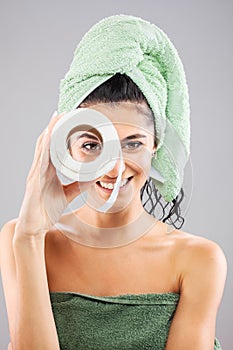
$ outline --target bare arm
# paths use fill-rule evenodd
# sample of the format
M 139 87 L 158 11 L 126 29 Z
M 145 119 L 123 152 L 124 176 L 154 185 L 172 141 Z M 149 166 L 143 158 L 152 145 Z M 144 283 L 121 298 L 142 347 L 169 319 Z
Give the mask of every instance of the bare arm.
M 44 239 L 36 237 L 32 239 L 27 237 L 24 239 L 22 234 L 19 239 L 14 240 L 15 223 L 8 222 L 3 226 L 0 236 L 0 250 L 1 272 L 8 316 L 8 321 L 11 341 L 8 346 L 8 350 L 40 349 L 51 350 L 59 350 L 59 343 L 57 333 L 50 302 L 44 253 Z
M 62 115 L 51 119 L 49 125 L 39 137 L 37 141 L 33 163 L 27 178 L 24 198 L 20 210 L 18 218 L 7 223 L 3 226 L 0 235 L 0 258 L 1 272 L 8 316 L 11 344 L 8 345 L 14 350 L 59 350 L 59 342 L 51 305 L 46 271 L 45 256 L 45 238 L 46 234 L 60 218 L 68 203 L 80 193 L 77 182 L 63 186 L 56 175 L 56 170 L 51 162 L 49 153 L 50 139 L 52 128 Z
M 40 237 L 41 238 L 25 239 L 20 238 L 13 242 L 13 246 L 14 256 L 15 256 L 17 280 L 16 320 L 15 327 L 15 338 L 13 344 L 14 348 L 18 350 L 31 349 L 35 350 L 39 349 L 48 350 L 59 350 L 59 343 L 51 306 L 46 272 L 44 252 L 44 239 Z
M 170 330 L 165 350 L 214 350 L 215 327 L 217 312 L 222 296 L 226 278 L 227 266 L 225 257 L 220 247 L 214 242 L 204 239 L 197 239 L 196 243 L 186 245 L 180 255 L 180 259 L 185 267 L 181 279 L 181 296 Z

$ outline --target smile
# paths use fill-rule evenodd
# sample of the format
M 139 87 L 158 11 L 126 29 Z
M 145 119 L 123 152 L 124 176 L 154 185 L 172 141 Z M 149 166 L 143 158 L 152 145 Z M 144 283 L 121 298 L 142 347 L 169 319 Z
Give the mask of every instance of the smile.
M 112 183 L 114 182 L 108 182 L 98 181 L 96 184 L 104 190 L 108 190 L 106 191 L 111 192 L 113 190 L 115 183 L 116 182 Z M 120 185 L 120 189 L 125 188 L 126 186 L 130 181 L 133 177 L 132 175 L 131 177 L 121 180 Z

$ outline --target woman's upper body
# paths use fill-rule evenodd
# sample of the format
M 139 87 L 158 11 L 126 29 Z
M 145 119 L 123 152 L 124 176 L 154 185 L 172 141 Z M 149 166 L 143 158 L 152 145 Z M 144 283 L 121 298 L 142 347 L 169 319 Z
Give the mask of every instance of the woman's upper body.
M 57 230 L 52 230 L 47 233 L 45 244 L 45 258 L 48 283 L 50 292 L 70 292 L 86 294 L 97 296 L 115 296 L 123 294 L 162 293 L 172 292 L 180 294 L 180 298 L 176 312 L 172 322 L 167 344 L 167 349 L 172 348 L 176 343 L 177 349 L 181 349 L 195 341 L 193 349 L 211 349 L 210 345 L 214 337 L 216 313 L 221 299 L 225 276 L 225 261 L 223 253 L 217 244 L 206 239 L 178 230 L 167 234 L 166 225 L 159 221 L 153 230 L 141 238 L 130 244 L 123 247 L 103 250 L 84 246 L 72 241 Z M 12 301 L 12 289 L 16 288 L 11 282 L 15 276 L 11 276 L 15 270 L 13 254 L 10 260 L 1 259 L 2 266 L 5 278 L 4 290 L 8 306 Z M 2 237 L 2 244 L 8 244 L 8 250 L 11 243 L 13 231 L 16 220 L 8 224 L 12 231 Z M 13 309 L 9 317 L 16 316 Z
M 4 225 L 0 237 L 1 270 L 13 349 L 54 350 L 59 349 L 58 337 L 67 330 L 59 326 L 59 315 L 56 311 L 58 294 L 51 309 L 51 298 L 53 292 L 76 292 L 78 302 L 78 293 L 96 297 L 144 294 L 154 293 L 158 296 L 180 296 L 175 313 L 169 316 L 169 326 L 165 335 L 166 349 L 213 350 L 215 334 L 216 315 L 222 296 L 226 275 L 226 259 L 221 249 L 217 244 L 199 236 L 177 230 L 168 233 L 166 225 L 143 211 L 140 194 L 152 166 L 161 171 L 166 178 L 162 187 L 159 180 L 155 185 L 166 198 L 173 199 L 181 184 L 182 174 L 189 152 L 190 139 L 188 93 L 184 71 L 176 50 L 165 34 L 157 27 L 143 20 L 130 16 L 118 15 L 97 24 L 84 38 L 75 52 L 74 60 L 61 86 L 59 112 L 83 106 L 94 109 L 106 115 L 114 124 L 122 145 L 123 162 L 122 185 L 114 204 L 107 213 L 98 213 L 90 205 L 108 199 L 119 172 L 119 162 L 105 175 L 88 184 L 86 205 L 75 213 L 84 224 L 94 227 L 96 241 L 104 241 L 103 229 L 108 229 L 110 233 L 119 233 L 118 247 L 101 248 L 82 245 L 68 238 L 65 233 L 66 228 L 79 236 L 90 233 L 72 221 L 71 214 L 61 216 L 65 208 L 80 192 L 80 184 L 75 183 L 65 186 L 60 182 L 49 156 L 50 136 L 55 122 L 50 122 L 47 132 L 42 133 L 37 142 L 34 160 L 27 179 L 25 195 L 18 218 Z M 101 150 L 96 138 L 85 133 L 71 145 L 70 153 L 75 159 L 80 151 L 85 157 Z M 138 215 L 142 215 L 142 221 L 149 230 L 129 244 L 120 245 L 121 238 L 129 238 L 136 228 Z M 53 226 L 60 221 L 61 231 Z M 67 304 L 64 298 L 61 306 L 65 308 Z M 60 333 L 56 332 L 54 316 Z M 67 318 L 69 310 L 60 316 Z M 132 338 L 128 348 L 132 348 L 134 339 Z M 159 322 L 155 333 L 161 331 Z M 154 155 L 158 147 L 157 162 Z M 109 317 L 109 327 L 113 326 Z M 69 348 L 69 344 L 64 344 L 64 348 Z M 175 297 L 172 306 L 178 301 Z M 92 330 L 98 333 L 99 327 Z M 130 331 L 138 332 L 136 327 Z M 125 229 L 120 231 L 123 224 Z
M 180 294 L 179 300 L 169 333 L 166 349 L 182 349 L 189 347 L 195 349 L 212 349 L 215 332 L 215 324 L 218 307 L 222 296 L 226 273 L 226 264 L 224 255 L 221 249 L 216 243 L 201 237 L 179 230 L 175 230 L 168 234 L 166 228 L 166 224 L 159 221 L 151 231 L 131 244 L 119 248 L 105 249 L 97 249 L 81 245 L 74 242 L 55 229 L 50 231 L 46 234 L 45 247 L 45 259 L 49 290 L 51 292 L 71 292 L 97 296 L 115 296 L 125 294 L 172 293 Z M 13 253 L 7 252 L 2 255 L 1 263 L 5 278 L 4 291 L 8 308 L 14 305 L 12 291 L 15 287 L 14 280 L 15 268 Z M 1 247 L 6 246 L 9 250 L 13 235 L 16 219 L 7 225 L 12 228 L 2 236 Z M 15 312 L 12 308 L 8 318 L 16 317 Z M 3 259 L 6 254 L 8 260 Z M 14 319 L 8 320 L 12 323 Z
M 169 332 L 166 350 L 175 349 L 213 349 L 215 334 L 215 325 L 217 312 L 222 296 L 226 275 L 226 260 L 221 248 L 215 243 L 205 238 L 175 229 L 168 232 L 166 224 L 154 218 L 145 211 L 140 200 L 140 189 L 143 185 L 149 172 L 151 154 L 154 150 L 152 124 L 145 118 L 143 106 L 139 110 L 137 105 L 124 102 L 113 107 L 103 103 L 90 106 L 106 114 L 115 125 L 122 144 L 124 159 L 123 179 L 130 179 L 126 185 L 124 191 L 119 192 L 117 200 L 107 214 L 97 212 L 87 203 L 76 212 L 81 221 L 95 227 L 96 234 L 101 239 L 102 228 L 111 228 L 117 231 L 117 227 L 126 226 L 124 234 L 128 235 L 127 227 L 132 230 L 130 223 L 135 222 L 138 216 L 142 215 L 146 227 L 152 227 L 148 232 L 129 244 L 113 248 L 101 248 L 85 246 L 70 239 L 53 225 L 43 236 L 44 245 L 35 243 L 34 232 L 30 236 L 32 253 L 31 257 L 32 271 L 25 269 L 25 260 L 20 259 L 22 254 L 30 258 L 30 250 L 21 245 L 20 250 L 14 250 L 13 239 L 18 218 L 5 225 L 1 233 L 1 269 L 11 337 L 13 337 L 17 305 L 17 288 L 21 288 L 21 305 L 25 306 L 23 285 L 17 285 L 18 278 L 25 284 L 24 276 L 28 274 L 27 284 L 33 279 L 33 283 L 38 285 L 37 289 L 31 284 L 28 296 L 33 299 L 32 292 L 38 293 L 37 297 L 48 323 L 52 330 L 51 312 L 48 301 L 50 292 L 73 292 L 96 296 L 115 296 L 125 294 L 172 293 L 179 294 L 179 302 Z M 101 184 L 115 181 L 120 165 L 116 163 L 115 167 L 105 175 L 91 184 L 87 192 L 93 196 L 97 195 L 106 200 L 110 194 Z M 72 214 L 60 215 L 59 222 L 65 226 L 69 226 L 78 233 L 79 227 L 72 220 Z M 84 153 L 91 149 L 96 149 L 93 139 L 83 139 Z M 36 159 L 29 178 L 31 183 L 37 179 L 37 163 Z M 38 208 L 32 208 L 28 199 L 27 213 L 33 216 Z M 40 287 L 47 302 L 46 310 L 43 310 L 43 298 L 40 294 Z M 27 199 L 36 194 L 30 189 Z M 56 203 L 50 202 L 51 214 Z M 37 275 L 42 277 L 41 288 Z M 23 205 L 20 214 L 27 209 Z M 43 269 L 43 264 L 46 268 L 46 277 Z M 32 314 L 39 311 L 32 309 Z M 39 225 L 49 223 L 42 221 Z M 48 290 L 45 284 L 46 279 L 48 284 Z M 36 299 L 33 308 L 38 304 Z M 30 309 L 26 317 L 30 317 Z

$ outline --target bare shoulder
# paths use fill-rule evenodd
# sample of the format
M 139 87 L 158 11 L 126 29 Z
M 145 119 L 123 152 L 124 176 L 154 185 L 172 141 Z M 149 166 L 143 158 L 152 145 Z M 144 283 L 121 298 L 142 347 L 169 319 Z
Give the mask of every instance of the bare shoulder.
M 204 281 L 209 280 L 209 283 L 219 287 L 221 290 L 224 286 L 227 272 L 227 260 L 222 248 L 216 242 L 202 236 L 190 233 L 180 230 L 173 230 L 168 236 L 168 240 L 172 241 L 173 251 L 176 258 L 178 268 L 180 272 L 181 279 L 181 283 L 188 280 L 192 281 L 197 275 L 200 283 L 201 278 Z
M 15 276 L 16 268 L 15 261 L 13 249 L 13 240 L 15 231 L 15 227 L 19 218 L 13 218 L 5 223 L 1 228 L 0 235 L 0 270 L 7 265 L 8 267 L 11 266 L 11 274 Z M 54 257 L 60 248 L 61 251 L 62 243 L 62 235 L 56 229 L 52 229 L 46 233 L 45 240 L 45 258 L 49 260 L 53 255 Z M 9 276 L 9 270 L 8 273 Z
M 10 334 L 10 338 L 13 339 L 13 334 L 15 318 L 15 313 L 17 293 L 16 282 L 16 267 L 12 243 L 14 235 L 15 230 L 15 226 L 17 222 L 17 217 L 7 222 L 1 227 L 0 236 L 0 263 L 1 273 L 0 277 L 1 277 L 5 300 L 8 318 L 8 322 Z
M 1 226 L 0 235 L 0 240 L 1 238 L 1 237 L 5 235 L 7 231 L 8 232 L 10 229 L 10 232 L 13 227 L 14 229 L 17 222 L 18 218 L 14 218 L 10 220 L 3 224 L 2 228 Z
M 15 228 L 18 218 L 13 218 L 5 223 L 1 228 L 0 233 L 0 270 L 1 268 L 2 262 L 6 254 L 8 253 L 11 258 L 13 258 L 12 245 L 12 241 L 14 236 Z
M 202 261 L 213 260 L 219 263 L 226 264 L 226 258 L 222 248 L 216 242 L 202 236 L 190 233 L 180 230 L 175 230 L 172 232 L 171 239 L 176 240 L 174 246 L 182 257 L 186 257 L 186 259 L 193 260 Z

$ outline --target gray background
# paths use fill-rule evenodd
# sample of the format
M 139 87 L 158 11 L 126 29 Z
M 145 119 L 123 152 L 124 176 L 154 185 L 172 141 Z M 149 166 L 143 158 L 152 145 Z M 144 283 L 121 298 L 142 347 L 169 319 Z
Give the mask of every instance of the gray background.
M 228 262 L 228 277 L 222 302 L 219 309 L 217 320 L 216 335 L 220 340 L 224 350 L 232 350 L 232 326 L 233 322 L 232 293 L 232 241 L 233 232 L 231 223 L 233 186 L 232 147 L 232 53 L 233 1 L 179 1 L 157 0 L 129 1 L 70 1 L 47 0 L 35 1 L 20 1 L 1 1 L 0 6 L 1 78 L 1 136 L 0 140 L 1 178 L 1 210 L 0 225 L 17 216 L 23 197 L 25 182 L 33 157 L 36 139 L 46 126 L 53 112 L 57 109 L 59 81 L 68 70 L 75 49 L 82 36 L 95 23 L 104 17 L 115 14 L 129 14 L 141 17 L 157 25 L 166 32 L 178 51 L 185 68 L 189 87 L 192 118 L 191 122 L 192 128 L 191 154 L 194 176 L 193 194 L 183 230 L 206 237 L 218 243 L 225 252 Z M 8 324 L 2 287 L 0 284 L 0 348 L 6 350 L 9 339 Z

